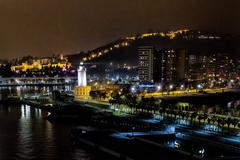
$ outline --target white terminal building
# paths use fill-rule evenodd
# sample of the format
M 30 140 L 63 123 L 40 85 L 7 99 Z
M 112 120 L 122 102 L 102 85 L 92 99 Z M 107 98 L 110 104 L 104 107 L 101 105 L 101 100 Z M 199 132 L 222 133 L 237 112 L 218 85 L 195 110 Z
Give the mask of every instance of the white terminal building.
M 86 69 L 84 66 L 83 62 L 80 62 L 80 64 L 78 70 L 78 86 L 76 86 L 74 90 L 74 94 L 76 99 L 88 99 L 90 96 L 91 86 L 87 86 L 87 82 Z

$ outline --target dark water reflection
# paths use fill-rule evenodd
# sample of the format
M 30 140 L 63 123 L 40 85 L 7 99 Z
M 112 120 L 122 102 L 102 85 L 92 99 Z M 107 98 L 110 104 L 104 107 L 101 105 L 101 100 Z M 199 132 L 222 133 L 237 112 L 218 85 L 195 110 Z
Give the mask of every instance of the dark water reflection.
M 64 91 L 72 91 L 74 87 L 75 86 L 69 85 L 64 85 L 62 86 L 25 86 L 9 87 L 0 87 L 0 93 L 5 95 L 16 96 L 28 95 L 39 94 L 43 94 L 50 93 L 55 90 Z
M 53 124 L 43 118 L 48 114 L 40 110 L 26 105 L 18 106 L 6 106 L 0 105 L 0 160 L 19 159 L 49 159 L 47 160 L 55 159 L 73 159 L 88 160 L 97 159 L 91 153 L 87 153 L 85 150 L 73 148 L 69 140 L 69 135 L 70 129 L 74 126 L 67 124 Z

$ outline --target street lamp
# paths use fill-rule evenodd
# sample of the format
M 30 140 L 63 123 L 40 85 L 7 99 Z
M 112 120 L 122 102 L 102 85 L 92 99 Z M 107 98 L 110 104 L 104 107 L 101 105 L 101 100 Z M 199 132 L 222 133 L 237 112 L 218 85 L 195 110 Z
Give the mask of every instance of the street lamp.
M 132 130 L 132 136 L 134 139 L 134 133 L 135 127 L 133 125 Z
M 162 89 L 161 85 L 158 85 L 157 87 L 157 91 L 160 91 Z
M 182 90 L 186 87 L 184 85 L 183 83 L 180 87 Z
M 199 83 L 197 86 L 198 89 L 201 89 L 202 87 L 201 83 L 200 85 Z
M 201 91 L 203 87 L 202 84 L 198 84 L 197 87 L 196 92 L 199 91 Z
M 136 87 L 131 87 L 131 91 L 134 93 L 136 89 L 134 88 Z
M 169 85 L 169 90 L 170 92 L 173 88 L 173 85 Z M 170 94 L 169 91 L 168 94 Z

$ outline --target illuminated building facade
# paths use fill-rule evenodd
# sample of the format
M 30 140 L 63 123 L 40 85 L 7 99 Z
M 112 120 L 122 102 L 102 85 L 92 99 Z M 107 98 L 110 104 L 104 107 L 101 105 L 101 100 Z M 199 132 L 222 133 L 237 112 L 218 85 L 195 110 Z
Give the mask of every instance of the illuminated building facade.
M 199 81 L 206 80 L 207 78 L 207 71 L 208 61 L 208 57 L 206 56 L 202 56 L 191 54 L 190 56 L 189 54 L 188 67 L 188 77 L 187 75 L 188 81 Z
M 153 56 L 153 82 L 158 83 L 167 83 L 179 81 L 183 81 L 185 80 L 187 76 L 188 66 L 188 58 L 187 51 L 184 49 L 172 50 L 174 49 L 164 49 L 158 50 L 154 49 Z
M 140 82 L 150 82 L 166 84 L 173 83 L 177 83 L 191 81 L 216 81 L 220 82 L 228 81 L 232 79 L 237 79 L 238 75 L 236 63 L 226 54 L 220 53 L 214 54 L 210 56 L 193 54 L 189 55 L 187 49 L 175 49 L 167 48 L 158 50 L 153 46 L 143 46 L 138 48 L 138 74 Z
M 172 50 L 174 49 L 163 49 L 157 50 L 152 46 L 144 46 L 138 48 L 138 71 L 139 81 L 142 82 L 146 82 L 163 83 L 167 83 L 186 80 L 188 71 L 188 55 L 186 50 L 184 49 Z
M 236 67 L 232 59 L 226 54 L 219 53 L 211 56 L 209 56 L 207 66 L 207 75 L 209 80 L 228 80 L 233 78 L 236 77 L 237 73 L 236 72 Z
M 66 59 L 63 55 L 59 55 L 59 57 L 53 57 L 35 58 L 30 57 L 24 58 L 22 59 L 17 61 L 16 64 L 11 66 L 11 69 L 12 71 L 17 73 L 20 72 L 32 71 L 41 70 L 44 68 L 57 68 L 66 69 L 72 67 L 71 63 L 68 62 L 67 57 Z
M 154 47 L 152 46 L 143 46 L 138 48 L 138 72 L 139 80 L 142 82 L 146 81 L 149 82 L 153 82 L 153 59 Z
M 176 60 L 175 64 L 176 62 L 175 68 L 176 66 L 176 80 L 179 81 L 185 81 L 187 79 L 188 75 L 189 66 L 188 63 L 189 59 L 188 52 L 186 49 L 179 49 L 177 50 L 176 51 Z
M 171 49 L 164 49 L 156 51 L 155 50 L 154 57 L 154 82 L 160 83 L 164 83 L 171 82 L 175 80 L 176 73 L 176 69 L 175 65 L 176 57 L 175 51 Z
M 217 53 L 219 54 L 214 54 L 210 56 L 206 56 L 190 55 L 189 58 L 189 72 L 188 77 L 190 81 L 198 80 L 199 81 L 205 80 L 206 81 L 212 81 L 214 80 L 221 81 L 233 79 L 237 77 L 236 66 L 234 61 L 227 54 Z

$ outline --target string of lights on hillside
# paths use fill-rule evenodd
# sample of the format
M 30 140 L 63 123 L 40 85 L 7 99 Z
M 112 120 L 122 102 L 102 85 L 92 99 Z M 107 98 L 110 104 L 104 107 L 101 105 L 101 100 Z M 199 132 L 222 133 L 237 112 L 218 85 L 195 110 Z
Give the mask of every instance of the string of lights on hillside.
M 177 37 L 177 35 L 180 35 L 185 34 L 191 30 L 185 29 L 181 30 L 171 31 L 164 33 L 165 32 L 160 32 L 144 33 L 140 35 L 126 37 L 119 42 L 114 43 L 114 44 L 109 46 L 109 47 L 102 49 L 99 50 L 97 49 L 94 51 L 87 53 L 87 55 L 82 58 L 81 61 L 85 61 L 84 62 L 93 60 L 100 57 L 105 55 L 112 51 L 112 50 L 121 48 L 129 46 L 130 44 L 136 40 L 141 39 L 153 37 L 163 37 L 171 39 L 173 39 Z M 218 39 L 221 37 L 214 36 L 210 36 L 202 34 L 201 35 L 200 31 L 197 33 L 200 34 L 197 38 L 200 39 Z M 99 51 L 96 51 L 97 50 Z

